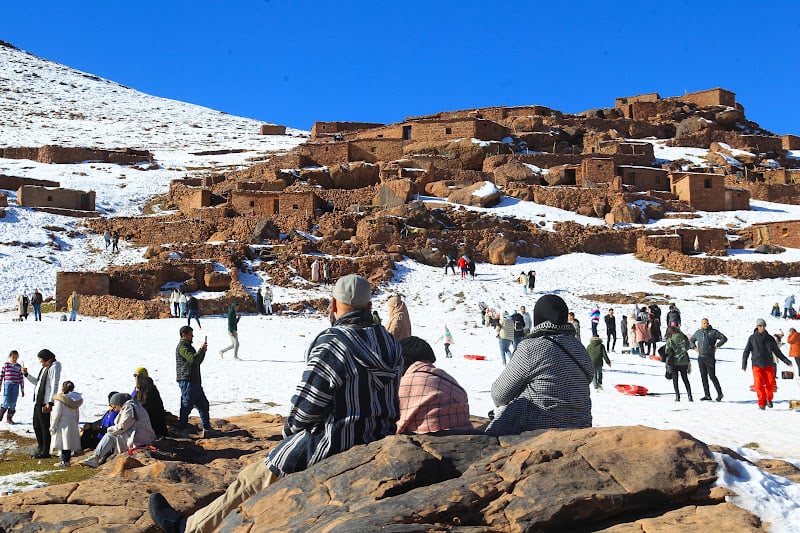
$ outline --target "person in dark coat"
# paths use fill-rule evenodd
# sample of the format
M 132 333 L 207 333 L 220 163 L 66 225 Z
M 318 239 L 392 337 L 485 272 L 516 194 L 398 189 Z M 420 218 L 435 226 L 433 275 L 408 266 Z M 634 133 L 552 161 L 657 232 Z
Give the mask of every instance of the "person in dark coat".
M 622 314 L 620 322 L 620 330 L 623 344 L 623 348 L 629 347 L 629 330 L 627 316 Z
M 201 325 L 199 321 L 199 301 L 194 295 L 190 295 L 187 301 L 187 326 L 190 326 L 191 320 L 194 316 L 199 329 L 202 329 Z
M 261 315 L 266 315 L 265 305 L 264 307 L 264 301 L 261 289 L 259 288 L 257 291 L 255 298 L 256 308 L 256 312 Z
M 606 351 L 615 351 L 615 347 L 617 338 L 616 331 L 616 318 L 613 309 L 609 309 L 607 315 L 605 315 L 604 320 L 606 328 L 607 337 L 606 346 Z
M 59 392 L 59 386 L 61 370 L 61 364 L 50 350 L 44 349 L 39 352 L 37 356 L 41 365 L 41 369 L 36 379 L 29 375 L 27 368 L 22 367 L 22 374 L 28 381 L 34 385 L 34 399 L 33 426 L 37 441 L 37 452 L 33 454 L 33 458 L 50 458 L 50 417 L 54 404 L 53 396 Z
M 670 304 L 668 312 L 666 316 L 666 324 L 669 326 L 673 325 L 681 326 L 681 316 L 680 312 L 674 304 Z
M 188 427 L 188 417 L 193 408 L 198 410 L 204 433 L 211 433 L 212 429 L 210 424 L 209 403 L 203 389 L 200 367 L 204 360 L 207 352 L 207 344 L 205 340 L 198 351 L 192 346 L 193 330 L 190 326 L 183 326 L 180 330 L 180 341 L 176 349 L 176 380 L 181 391 L 181 401 L 179 414 L 178 431 L 185 431 Z
M 685 334 L 676 326 L 669 326 L 665 332 L 666 342 L 664 349 L 666 357 L 666 366 L 671 370 L 672 376 L 673 386 L 675 394 L 675 401 L 680 401 L 680 395 L 678 381 L 678 377 L 681 377 L 687 392 L 688 401 L 693 403 L 693 398 L 690 384 L 688 378 L 688 374 L 690 362 L 688 351 L 690 346 L 689 341 Z
M 607 351 L 604 347 L 602 341 L 599 337 L 592 337 L 589 344 L 586 349 L 590 356 L 594 367 L 594 375 L 593 384 L 595 390 L 602 390 L 602 372 L 603 362 L 607 363 L 610 368 L 611 366 L 611 362 L 608 356 Z
M 715 354 L 717 349 L 727 342 L 727 337 L 716 329 L 712 328 L 707 318 L 701 319 L 701 328 L 696 331 L 689 339 L 691 348 L 698 352 L 697 362 L 699 367 L 704 394 L 700 401 L 710 401 L 709 378 L 714 385 L 717 393 L 716 401 L 721 401 L 723 397 L 723 393 L 715 372 Z
M 757 394 L 759 409 L 763 410 L 767 407 L 773 408 L 773 393 L 776 385 L 775 376 L 775 367 L 773 355 L 784 362 L 787 366 L 791 366 L 791 362 L 781 352 L 774 338 L 766 331 L 766 322 L 760 318 L 756 322 L 756 330 L 749 338 L 743 353 L 742 362 L 742 371 L 746 372 L 748 359 L 752 353 L 752 369 L 754 380 L 754 387 Z

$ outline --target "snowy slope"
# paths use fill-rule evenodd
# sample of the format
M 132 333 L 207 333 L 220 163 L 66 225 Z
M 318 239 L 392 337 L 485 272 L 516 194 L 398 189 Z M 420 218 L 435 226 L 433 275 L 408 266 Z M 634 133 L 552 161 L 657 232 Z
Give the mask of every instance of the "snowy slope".
M 619 353 L 611 353 L 612 367 L 605 371 L 605 390 L 592 395 L 594 423 L 598 426 L 635 424 L 686 430 L 706 442 L 728 446 L 753 459 L 763 455 L 788 459 L 800 466 L 796 412 L 788 410 L 788 399 L 800 398 L 799 382 L 780 380 L 774 409 L 760 412 L 750 391 L 751 373 L 741 371 L 741 351 L 757 317 L 766 317 L 769 331 L 787 330 L 791 323 L 767 317 L 771 304 L 800 289 L 797 279 L 748 280 L 686 275 L 683 284 L 662 285 L 651 277 L 664 269 L 629 256 L 572 254 L 568 256 L 539 259 L 520 258 L 516 266 L 479 265 L 476 280 L 465 280 L 410 261 L 399 263 L 393 282 L 382 289 L 373 306 L 386 318 L 386 298 L 395 291 L 406 295 L 415 334 L 433 343 L 441 365 L 468 389 L 472 413 L 483 416 L 493 407 L 489 390 L 501 367 L 494 331 L 480 325 L 477 301 L 508 312 L 525 304 L 531 311 L 538 296 L 549 291 L 561 295 L 581 321 L 584 343 L 589 339 L 589 294 L 644 292 L 679 304 L 686 330 L 692 333 L 704 316 L 731 339 L 719 354 L 718 372 L 725 394 L 724 402 L 674 402 L 660 362 Z M 0 159 L 0 174 L 58 180 L 65 187 L 96 190 L 99 209 L 108 216 L 138 214 L 145 199 L 166 191 L 170 179 L 210 170 L 237 168 L 249 157 L 289 149 L 303 140 L 295 129 L 288 136 L 264 137 L 257 134 L 260 122 L 155 97 L 11 49 L 0 47 L 0 146 L 72 145 L 105 148 L 129 147 L 153 150 L 160 168 L 150 171 L 104 164 L 54 165 Z M 74 381 L 86 400 L 80 417 L 91 421 L 103 412 L 108 391 L 133 389 L 132 369 L 145 365 L 160 389 L 168 411 L 178 411 L 179 392 L 174 379 L 174 349 L 181 320 L 119 321 L 86 317 L 74 323 L 60 322 L 57 315 L 46 315 L 42 322 L 12 322 L 13 312 L 0 313 L 6 351 L 17 348 L 31 371 L 37 372 L 36 352 L 45 347 L 54 351 L 64 367 L 62 378 Z M 212 417 L 225 417 L 255 410 L 286 414 L 293 389 L 302 372 L 305 346 L 326 323 L 325 316 L 306 315 L 265 317 L 244 316 L 240 324 L 241 362 L 219 359 L 215 352 L 228 343 L 224 317 L 204 317 L 201 335 L 208 336 L 210 355 L 204 365 L 204 385 L 211 402 Z M 142 250 L 123 244 L 121 254 L 104 253 L 101 236 L 71 236 L 45 227 L 79 228 L 76 220 L 15 207 L 15 193 L 9 190 L 11 205 L 0 223 L 0 308 L 10 309 L 19 290 L 39 287 L 47 295 L 53 294 L 57 269 L 100 269 L 107 264 L 142 262 Z M 773 531 L 800 531 L 800 488 L 736 462 L 720 472 L 720 483 L 740 494 L 734 501 L 774 523 Z M 701 214 L 701 218 L 661 220 L 652 225 L 745 226 L 757 221 L 799 219 L 800 207 L 753 201 L 751 211 Z M 601 225 L 602 221 L 506 197 L 499 206 L 485 211 L 542 222 L 548 230 L 561 219 Z M 276 303 L 329 295 L 329 289 L 293 290 L 275 287 Z M 15 432 L 32 435 L 30 393 L 19 401 Z M 524 296 L 515 281 L 521 270 L 537 270 L 537 294 Z M 444 359 L 442 345 L 435 343 L 446 323 L 455 338 L 454 359 Z M 614 384 L 643 384 L 653 395 L 632 398 L 615 392 Z M 657 157 L 670 160 L 689 156 L 702 160 L 705 151 L 656 149 Z M 24 474 L 0 478 L 0 491 L 12 489 L 32 476 Z M 191 155 L 199 150 L 246 149 L 246 153 L 211 156 Z M 617 315 L 630 315 L 630 307 L 599 304 L 603 312 L 614 306 Z M 702 395 L 697 370 L 690 377 L 696 399 Z M 743 251 L 734 257 L 755 260 L 775 260 Z M 788 250 L 780 260 L 800 260 L 799 250 Z M 465 360 L 463 354 L 484 354 L 486 361 Z M 243 273 L 245 284 L 256 285 L 262 280 Z M 60 250 L 48 244 L 54 236 Z

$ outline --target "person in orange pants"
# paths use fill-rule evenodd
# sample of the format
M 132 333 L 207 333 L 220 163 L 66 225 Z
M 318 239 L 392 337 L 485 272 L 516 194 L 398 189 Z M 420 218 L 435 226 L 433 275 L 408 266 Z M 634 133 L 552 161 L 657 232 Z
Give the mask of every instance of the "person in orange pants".
M 774 337 L 766 331 L 766 322 L 760 318 L 756 322 L 756 331 L 749 337 L 743 353 L 742 370 L 746 372 L 748 359 L 752 353 L 752 368 L 759 409 L 763 410 L 767 407 L 773 408 L 773 393 L 776 385 L 775 376 L 775 367 L 773 355 L 784 362 L 787 366 L 791 366 L 791 362 L 782 354 Z

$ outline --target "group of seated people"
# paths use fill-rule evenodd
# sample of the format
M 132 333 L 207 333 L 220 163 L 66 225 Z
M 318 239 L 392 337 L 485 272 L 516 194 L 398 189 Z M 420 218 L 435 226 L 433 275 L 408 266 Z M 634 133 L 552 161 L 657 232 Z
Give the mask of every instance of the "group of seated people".
M 122 453 L 152 444 L 157 438 L 164 437 L 168 434 L 163 403 L 159 391 L 145 368 L 141 367 L 134 372 L 135 387 L 131 394 L 113 391 L 108 395 L 109 408 L 100 420 L 84 425 L 81 435 L 81 445 L 83 449 L 94 448 L 94 452 L 80 463 L 85 466 L 96 468 L 115 453 Z

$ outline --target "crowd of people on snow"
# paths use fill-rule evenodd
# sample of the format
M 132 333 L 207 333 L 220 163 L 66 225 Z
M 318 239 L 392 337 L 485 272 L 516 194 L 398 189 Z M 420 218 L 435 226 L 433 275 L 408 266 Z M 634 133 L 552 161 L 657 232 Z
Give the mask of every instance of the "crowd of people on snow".
M 223 495 L 187 517 L 176 511 L 159 492 L 150 496 L 150 514 L 163 531 L 210 531 L 249 496 L 282 478 L 353 446 L 404 433 L 516 435 L 529 430 L 553 428 L 586 428 L 592 425 L 591 387 L 602 389 L 604 365 L 611 366 L 610 353 L 616 353 L 619 330 L 623 354 L 658 357 L 666 364 L 666 377 L 674 382 L 675 400 L 680 402 L 679 379 L 689 401 L 693 401 L 689 379 L 691 350 L 696 350 L 705 400 L 711 400 L 709 380 L 721 402 L 723 394 L 715 369 L 715 353 L 728 339 L 704 318 L 691 337 L 682 331 L 681 313 L 673 303 L 664 317 L 666 328 L 662 339 L 661 308 L 656 304 L 632 307 L 631 321 L 623 314 L 618 322 L 613 307 L 603 315 L 596 304 L 589 314 L 592 335 L 586 347 L 581 340 L 580 321 L 558 294 L 544 294 L 537 298 L 530 313 L 524 305 L 517 310 L 501 313 L 480 302 L 480 323 L 495 330 L 503 366 L 490 391 L 495 407 L 484 427 L 472 427 L 467 391 L 449 374 L 437 366 L 433 346 L 413 333 L 409 310 L 401 294 L 387 298 L 388 317 L 384 322 L 372 307 L 372 287 L 364 277 L 352 274 L 341 277 L 332 288 L 330 312 L 331 326 L 315 336 L 306 353 L 306 364 L 283 430 L 283 439 L 263 459 L 243 469 Z M 12 423 L 18 395 L 24 395 L 25 379 L 34 387 L 33 427 L 38 441 L 35 457 L 44 458 L 60 452 L 60 466 L 69 466 L 73 452 L 92 447 L 93 451 L 81 464 L 95 468 L 114 454 L 146 448 L 169 434 L 186 437 L 193 428 L 187 423 L 190 412 L 197 409 L 205 438 L 219 434 L 211 426 L 209 403 L 202 386 L 201 367 L 209 347 L 205 340 L 195 349 L 193 327 L 181 326 L 175 351 L 176 377 L 181 393 L 179 414 L 170 433 L 161 397 L 146 368 L 136 368 L 132 393 L 111 391 L 108 396 L 108 410 L 100 420 L 80 427 L 78 413 L 83 400 L 73 381 L 61 381 L 62 365 L 47 348 L 38 353 L 40 369 L 36 377 L 19 363 L 19 353 L 12 351 L 0 374 L 3 389 L 2 414 Z M 777 359 L 791 365 L 760 318 L 741 356 L 744 372 L 750 360 L 759 408 L 772 407 Z M 195 318 L 200 328 L 198 308 L 176 290 L 169 304 L 175 316 Z M 238 315 L 235 302 L 226 319 L 232 344 L 218 353 L 232 350 L 238 359 Z M 800 335 L 791 327 L 787 341 L 800 370 Z M 451 357 L 452 335 L 447 325 L 435 343 L 443 342 L 445 357 Z M 535 288 L 535 271 L 520 275 L 525 293 Z M 273 294 L 259 291 L 256 296 L 257 309 L 264 311 Z M 605 344 L 598 334 L 601 315 L 606 329 Z

